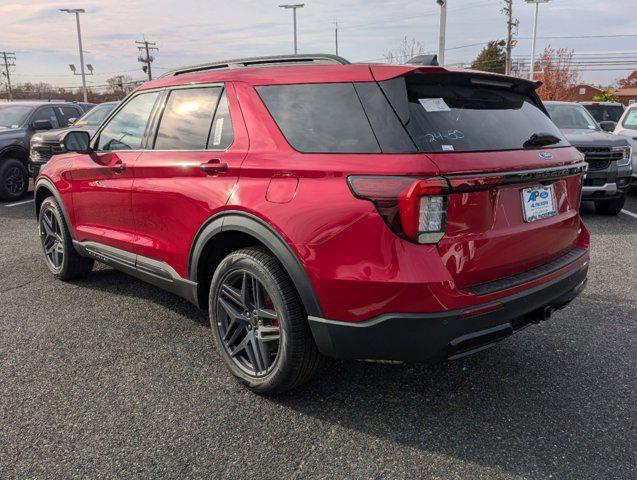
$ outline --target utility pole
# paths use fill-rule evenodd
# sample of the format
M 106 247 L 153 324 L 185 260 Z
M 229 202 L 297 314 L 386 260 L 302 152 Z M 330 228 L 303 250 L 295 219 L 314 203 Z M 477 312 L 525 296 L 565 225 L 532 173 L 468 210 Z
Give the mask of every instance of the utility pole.
M 337 57 L 339 55 L 338 44 L 338 21 L 336 18 L 335 23 L 335 53 Z
M 58 9 L 63 12 L 75 14 L 76 20 L 78 40 L 80 59 L 83 90 L 83 98 L 85 103 L 88 103 L 87 92 L 83 54 L 81 34 L 79 13 L 85 13 L 85 9 Z
M 158 49 L 155 45 L 156 43 L 144 40 L 142 41 L 134 41 L 138 46 L 140 54 L 138 58 L 139 62 L 144 64 L 142 70 L 148 74 L 148 80 L 152 80 L 151 64 L 154 60 L 154 56 L 151 55 L 150 51 L 158 51 Z
M 534 22 L 532 43 L 531 58 L 529 73 L 529 78 L 532 82 L 534 80 L 535 68 L 535 58 L 536 46 L 537 30 L 539 7 L 539 3 L 548 3 L 549 0 L 524 0 L 530 4 L 535 4 L 535 9 Z
M 445 48 L 446 26 L 446 18 L 447 6 L 448 0 L 436 0 L 441 9 L 440 12 L 439 42 L 438 59 L 438 64 L 443 67 L 445 63 Z
M 505 6 L 502 11 L 507 17 L 507 29 L 506 52 L 506 57 L 505 72 L 507 75 L 510 74 L 511 69 L 511 65 L 512 47 L 516 45 L 518 41 L 513 40 L 514 28 L 516 29 L 519 24 L 519 20 L 513 18 L 513 0 L 504 0 Z
M 294 52 L 295 56 L 298 52 L 297 31 L 297 9 L 302 8 L 306 5 L 304 4 L 284 4 L 279 6 L 280 8 L 289 9 L 293 9 L 293 20 L 294 42 Z
M 6 78 L 7 84 L 7 90 L 8 100 L 11 101 L 12 99 L 12 91 L 10 77 L 9 67 L 16 65 L 10 62 L 15 62 L 16 58 L 14 52 L 4 52 L 4 51 L 0 53 L 2 56 L 4 62 L 5 72 L 3 73 Z

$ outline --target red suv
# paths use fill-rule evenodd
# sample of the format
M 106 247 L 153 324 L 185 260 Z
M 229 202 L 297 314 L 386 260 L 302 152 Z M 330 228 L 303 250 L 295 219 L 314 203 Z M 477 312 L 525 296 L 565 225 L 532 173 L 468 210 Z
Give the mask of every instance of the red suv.
M 589 235 L 578 213 L 585 162 L 552 123 L 534 89 L 539 85 L 519 78 L 435 66 L 352 64 L 338 57 L 321 55 L 251 59 L 179 69 L 140 87 L 114 110 L 90 140 L 86 132 L 69 132 L 63 142 L 69 153 L 53 157 L 37 178 L 35 198 L 43 249 L 48 267 L 58 279 L 69 280 L 89 274 L 95 259 L 173 292 L 208 310 L 217 347 L 232 373 L 257 392 L 278 393 L 305 382 L 315 371 L 323 354 L 339 358 L 429 361 L 458 358 L 484 349 L 569 303 L 585 286 L 589 259 Z

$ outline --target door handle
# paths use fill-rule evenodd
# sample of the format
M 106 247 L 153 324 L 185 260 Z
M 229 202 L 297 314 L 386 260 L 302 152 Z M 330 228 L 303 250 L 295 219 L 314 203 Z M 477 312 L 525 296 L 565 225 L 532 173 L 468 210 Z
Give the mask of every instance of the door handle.
M 229 166 L 225 163 L 220 162 L 218 159 L 214 159 L 200 165 L 200 170 L 208 175 L 215 175 L 227 172 Z
M 116 163 L 110 166 L 109 165 L 109 169 L 116 173 L 121 173 L 126 169 L 126 165 L 121 161 L 117 161 Z

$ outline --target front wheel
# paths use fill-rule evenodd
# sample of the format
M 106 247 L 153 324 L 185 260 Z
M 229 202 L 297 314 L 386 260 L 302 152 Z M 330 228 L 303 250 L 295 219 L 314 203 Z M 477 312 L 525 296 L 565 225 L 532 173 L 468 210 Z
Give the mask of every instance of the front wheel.
M 0 160 L 0 199 L 10 201 L 18 200 L 26 195 L 29 185 L 29 177 L 27 169 L 21 161 L 11 158 Z
M 596 211 L 601 214 L 606 215 L 617 215 L 623 209 L 625 202 L 627 194 L 623 193 L 620 198 L 608 201 L 595 201 L 594 203 Z
M 44 200 L 40 208 L 39 217 L 39 229 L 42 247 L 47 267 L 59 280 L 71 280 L 84 277 L 90 273 L 95 262 L 91 259 L 80 256 L 73 246 L 69 228 L 66 224 L 60 208 L 54 197 L 49 197 Z
M 209 309 L 211 325 L 217 349 L 231 371 L 242 383 L 255 392 L 266 394 L 282 393 L 307 381 L 316 371 L 320 362 L 320 356 L 311 334 L 304 309 L 294 286 L 280 263 L 264 248 L 246 248 L 232 253 L 223 259 L 215 271 L 211 284 L 209 299 Z

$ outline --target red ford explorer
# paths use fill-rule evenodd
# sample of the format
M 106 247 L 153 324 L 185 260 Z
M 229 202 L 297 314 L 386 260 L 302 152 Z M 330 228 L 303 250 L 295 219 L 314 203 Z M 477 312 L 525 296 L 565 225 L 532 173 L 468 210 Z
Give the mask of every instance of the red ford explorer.
M 69 132 L 63 142 L 69 153 L 52 158 L 37 178 L 35 199 L 46 265 L 59 280 L 72 280 L 89 274 L 96 260 L 169 290 L 208 310 L 217 349 L 232 373 L 250 388 L 261 393 L 283 392 L 304 382 L 316 371 L 322 355 L 340 358 L 433 361 L 458 358 L 482 350 L 565 306 L 583 289 L 587 277 L 589 235 L 578 213 L 585 164 L 551 121 L 535 91 L 538 85 L 522 79 L 480 72 L 419 65 L 350 64 L 337 56 L 320 55 L 251 59 L 197 66 L 174 71 L 137 89 L 108 117 L 91 139 L 86 132 Z

